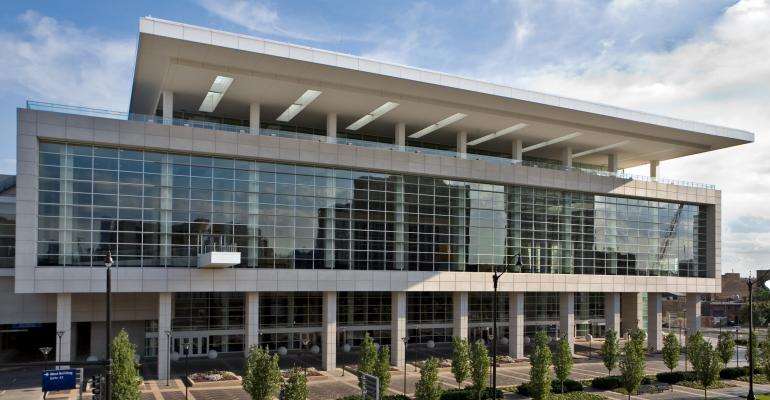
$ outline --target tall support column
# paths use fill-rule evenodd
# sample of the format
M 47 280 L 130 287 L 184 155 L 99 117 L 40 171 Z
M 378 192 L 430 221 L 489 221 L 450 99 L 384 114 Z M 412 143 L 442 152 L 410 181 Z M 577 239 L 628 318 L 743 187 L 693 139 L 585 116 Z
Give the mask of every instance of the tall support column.
M 171 332 L 172 300 L 172 293 L 159 293 L 158 336 L 158 355 L 157 359 L 158 377 L 159 381 L 168 378 L 170 350 L 170 345 L 166 332 Z
M 658 160 L 651 160 L 650 163 L 650 169 L 649 176 L 655 178 L 656 176 L 657 178 L 660 171 L 660 161 Z
M 574 309 L 574 292 L 562 292 L 560 295 L 560 333 L 561 337 L 566 337 L 570 345 L 570 349 L 574 354 L 574 344 L 575 338 L 574 334 L 575 330 Z
M 621 337 L 637 329 L 643 329 L 642 322 L 642 318 L 643 312 L 642 308 L 643 304 L 642 293 L 623 293 L 622 304 Z
M 524 292 L 511 292 L 509 295 L 509 355 L 515 359 L 519 359 L 524 358 Z
M 406 321 L 407 323 L 406 308 L 407 292 L 391 292 L 392 307 L 391 330 L 391 364 L 399 368 L 405 368 L 406 361 L 406 347 L 402 339 L 407 336 Z M 409 338 L 414 342 L 415 338 Z
M 162 94 L 163 107 L 162 110 L 163 119 L 163 123 L 170 126 L 173 122 L 173 91 L 164 90 Z
M 56 353 L 56 361 L 71 361 L 72 341 L 72 320 L 71 316 L 72 312 L 71 299 L 71 293 L 58 293 L 57 298 L 56 327 L 57 332 Z M 60 340 L 58 337 L 58 332 L 63 332 Z
M 662 350 L 663 345 L 662 322 L 662 297 L 661 293 L 648 293 L 648 326 L 647 330 L 648 340 L 648 348 L 657 351 Z
M 613 329 L 620 336 L 621 324 L 621 309 L 620 293 L 605 293 L 605 313 L 606 329 Z
M 261 122 L 261 108 L 260 103 L 251 103 L 249 110 L 249 123 L 252 134 L 258 134 Z
M 336 142 L 337 132 L 337 113 L 328 113 L 327 116 L 326 126 L 327 130 L 326 133 L 327 137 L 327 141 L 332 142 L 332 143 Z
M 567 168 L 571 168 L 572 166 L 572 153 L 573 155 L 572 147 L 569 147 L 569 146 L 562 149 L 562 161 L 563 165 Z
M 321 348 L 322 354 L 322 369 L 325 371 L 334 371 L 336 368 L 336 353 L 337 345 L 336 341 L 337 323 L 337 292 L 333 291 L 323 292 L 323 316 L 322 339 L 322 344 Z
M 247 292 L 245 295 L 245 311 L 246 341 L 244 350 L 245 354 L 248 354 L 250 347 L 260 344 L 259 325 L 259 292 Z
M 457 133 L 456 140 L 456 150 L 458 154 L 459 154 L 461 158 L 467 158 L 467 131 L 461 131 Z
M 686 298 L 686 314 L 688 334 L 689 335 L 701 330 L 701 298 L 700 294 L 694 293 L 687 293 Z
M 618 170 L 618 155 L 615 153 L 613 153 L 608 155 L 608 171 L 611 172 L 617 172 Z
M 468 338 L 468 302 L 469 296 L 468 292 L 453 292 L 453 336 L 457 337 Z
M 406 131 L 405 124 L 404 122 L 400 122 L 395 125 L 395 144 L 398 146 L 405 146 L 406 144 Z
M 516 161 L 520 161 L 519 162 L 523 160 L 523 140 L 521 139 L 514 139 L 512 143 L 512 160 Z

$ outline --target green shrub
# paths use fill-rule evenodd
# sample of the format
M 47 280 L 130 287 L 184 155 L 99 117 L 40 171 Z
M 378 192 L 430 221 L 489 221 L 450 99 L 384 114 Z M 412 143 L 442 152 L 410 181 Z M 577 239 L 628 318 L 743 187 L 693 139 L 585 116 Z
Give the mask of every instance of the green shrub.
M 593 387 L 597 389 L 604 390 L 613 390 L 621 387 L 622 383 L 620 377 L 613 375 L 614 376 L 598 377 L 593 379 L 591 385 Z
M 583 387 L 582 383 L 569 379 L 564 380 L 564 393 L 577 392 L 582 391 Z M 528 383 L 524 383 L 517 386 L 517 393 L 522 394 L 520 395 L 531 397 L 532 395 L 532 386 Z M 553 393 L 561 393 L 561 382 L 553 381 L 551 384 L 551 388 Z
M 336 399 L 339 400 L 362 400 L 361 396 L 359 395 L 349 395 Z
M 382 400 L 411 400 L 409 397 L 402 394 L 397 394 L 395 395 L 389 395 L 382 397 Z
M 731 368 L 725 368 L 720 371 L 720 379 L 734 379 L 743 376 L 748 376 L 749 367 L 733 367 Z
M 451 389 L 443 391 L 440 400 L 477 400 L 476 392 L 471 388 L 467 389 Z M 481 393 L 481 400 L 489 400 L 493 399 L 492 392 L 492 388 L 485 388 Z M 498 399 L 503 398 L 503 393 L 499 388 L 497 391 L 498 395 Z
M 694 371 L 676 371 L 672 372 L 665 372 L 656 374 L 656 379 L 661 382 L 671 384 L 675 384 L 679 382 L 686 381 L 694 381 L 698 379 Z
M 746 339 L 735 339 L 735 344 L 743 346 L 746 346 L 748 344 L 748 340 Z

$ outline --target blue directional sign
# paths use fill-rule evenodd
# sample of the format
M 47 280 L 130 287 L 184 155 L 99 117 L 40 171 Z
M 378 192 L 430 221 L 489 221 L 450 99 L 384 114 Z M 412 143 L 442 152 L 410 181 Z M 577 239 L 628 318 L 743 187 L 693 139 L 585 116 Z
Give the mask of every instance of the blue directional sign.
M 42 379 L 42 391 L 45 392 L 63 390 L 67 390 L 76 388 L 78 371 L 77 369 L 64 369 L 62 370 L 47 370 L 43 372 Z

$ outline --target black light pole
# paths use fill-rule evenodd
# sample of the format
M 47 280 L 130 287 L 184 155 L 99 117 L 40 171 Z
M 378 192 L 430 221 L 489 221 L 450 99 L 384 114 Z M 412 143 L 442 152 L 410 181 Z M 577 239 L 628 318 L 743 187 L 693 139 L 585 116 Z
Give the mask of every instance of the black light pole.
M 739 366 L 739 349 L 737 343 L 736 343 L 735 349 L 736 347 L 736 368 L 740 367 Z M 739 333 L 739 328 L 736 327 L 735 334 L 735 341 L 737 342 Z
M 185 385 L 185 400 L 189 399 L 188 398 L 188 390 L 189 384 L 187 381 L 189 378 L 189 358 L 190 342 L 186 341 L 183 346 L 185 353 L 185 382 L 183 382 Z
M 107 400 L 112 400 L 111 384 L 112 378 L 111 338 L 111 267 L 113 264 L 113 260 L 109 249 L 104 259 L 104 263 L 106 270 L 106 354 L 107 364 L 105 376 L 105 394 L 104 398 Z
M 405 336 L 400 339 L 403 341 L 404 345 L 404 374 L 403 393 L 405 397 L 406 395 L 406 382 L 407 378 L 406 361 L 406 355 L 407 345 L 409 341 L 409 336 Z
M 492 384 L 493 399 L 497 400 L 496 381 L 497 350 L 497 313 L 497 306 L 498 300 L 497 296 L 498 288 L 498 282 L 500 278 L 509 269 L 506 267 L 500 272 L 497 271 L 497 266 L 495 266 L 495 270 L 493 276 L 493 290 L 494 294 L 493 301 L 493 333 L 492 340 L 493 352 L 493 360 L 492 365 L 493 369 Z M 515 254 L 516 261 L 514 267 L 520 271 L 522 266 L 521 258 L 520 254 Z
M 166 352 L 167 364 L 166 366 L 167 372 L 166 386 L 168 387 L 169 386 L 170 364 L 170 357 L 171 353 L 170 350 L 171 344 L 170 340 L 171 332 L 170 330 L 166 330 L 165 333 L 167 337 L 167 345 L 165 351 Z M 159 353 L 162 349 L 158 349 Z
M 749 290 L 749 309 L 750 313 L 749 324 L 749 338 L 748 342 L 749 362 L 749 391 L 747 396 L 747 400 L 755 400 L 756 398 L 754 394 L 753 387 L 754 364 L 753 355 L 754 338 L 753 325 L 753 288 L 760 278 L 757 275 L 753 280 L 749 277 L 746 282 Z M 770 271 L 770 270 L 764 272 L 762 278 L 765 279 Z

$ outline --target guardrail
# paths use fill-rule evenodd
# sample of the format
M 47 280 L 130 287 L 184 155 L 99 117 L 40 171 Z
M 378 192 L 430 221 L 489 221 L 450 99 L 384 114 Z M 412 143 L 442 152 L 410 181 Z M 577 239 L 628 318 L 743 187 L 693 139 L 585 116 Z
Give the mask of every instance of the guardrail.
M 56 112 L 61 113 L 124 120 L 224 131 L 266 136 L 281 137 L 362 147 L 414 153 L 421 153 L 446 157 L 485 161 L 494 163 L 507 164 L 519 164 L 524 166 L 565 171 L 577 171 L 598 176 L 611 177 L 630 180 L 651 182 L 703 189 L 715 189 L 715 185 L 679 180 L 639 175 L 595 169 L 576 167 L 566 167 L 562 164 L 530 160 L 514 160 L 507 158 L 411 146 L 398 145 L 357 139 L 341 138 L 331 138 L 326 136 L 283 130 L 259 128 L 253 128 L 245 126 L 175 118 L 168 119 L 161 116 L 154 116 L 83 107 L 33 101 L 27 101 L 27 108 L 31 110 Z

